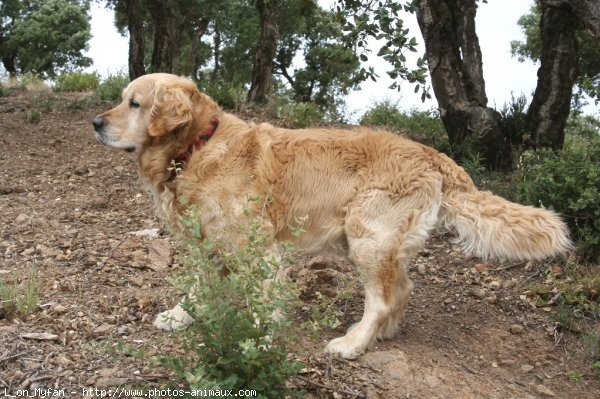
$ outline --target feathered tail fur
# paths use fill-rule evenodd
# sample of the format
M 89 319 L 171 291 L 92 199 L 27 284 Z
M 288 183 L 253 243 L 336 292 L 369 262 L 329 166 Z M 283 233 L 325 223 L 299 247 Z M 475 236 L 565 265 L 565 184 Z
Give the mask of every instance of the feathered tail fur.
M 569 250 L 572 246 L 566 226 L 560 219 L 556 213 L 548 210 L 513 203 L 489 192 L 474 189 L 465 191 L 459 190 L 451 190 L 445 193 L 440 214 L 440 223 L 458 234 L 458 241 L 466 251 L 476 254 L 484 259 L 493 258 L 516 260 L 540 259 L 556 255 Z

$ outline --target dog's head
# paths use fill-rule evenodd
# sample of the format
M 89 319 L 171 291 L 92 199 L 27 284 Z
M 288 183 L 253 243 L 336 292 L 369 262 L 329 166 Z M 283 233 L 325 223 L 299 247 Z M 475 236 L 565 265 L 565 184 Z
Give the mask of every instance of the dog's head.
M 202 129 L 217 108 L 216 104 L 206 96 L 200 93 L 194 83 L 184 78 L 169 74 L 157 73 L 142 76 L 129 84 L 122 93 L 122 102 L 114 108 L 94 118 L 93 123 L 96 137 L 101 143 L 114 148 L 139 153 L 149 146 L 174 140 L 176 132 L 189 131 L 195 128 Z

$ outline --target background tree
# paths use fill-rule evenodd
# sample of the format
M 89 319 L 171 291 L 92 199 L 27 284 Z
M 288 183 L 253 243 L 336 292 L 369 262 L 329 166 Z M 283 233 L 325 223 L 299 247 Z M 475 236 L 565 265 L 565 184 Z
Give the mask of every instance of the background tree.
M 272 69 L 276 51 L 279 32 L 277 21 L 277 12 L 280 5 L 278 0 L 253 0 L 259 16 L 260 26 L 260 35 L 256 45 L 255 56 L 255 60 L 253 66 L 251 83 L 248 98 L 248 103 L 266 103 L 271 91 Z
M 295 1 L 289 1 L 286 7 L 282 7 L 278 17 L 280 21 L 280 39 L 278 44 L 273 73 L 283 79 L 284 83 L 288 83 L 293 93 L 293 99 L 297 102 L 314 102 L 320 109 L 325 110 L 335 104 L 340 97 L 359 84 L 362 79 L 360 72 L 360 62 L 355 52 L 344 43 L 340 24 L 335 19 L 335 15 L 330 11 L 324 10 L 312 1 L 299 2 Z M 294 58 L 299 54 L 303 54 L 304 66 L 293 65 Z
M 487 106 L 487 99 L 482 69 L 481 53 L 475 29 L 475 18 L 477 5 L 475 0 L 424 0 L 400 2 L 389 0 L 381 1 L 338 0 L 336 8 L 340 14 L 346 32 L 356 41 L 361 60 L 366 61 L 370 55 L 367 43 L 368 38 L 384 41 L 377 54 L 390 63 L 392 69 L 387 72 L 390 78 L 415 83 L 415 92 L 422 90 L 422 98 L 430 97 L 425 88 L 427 66 L 430 73 L 433 89 L 440 108 L 441 117 L 450 142 L 458 156 L 465 156 L 471 150 L 478 152 L 487 166 L 494 168 L 510 166 L 511 162 L 511 146 L 506 134 L 500 130 L 498 113 Z M 405 51 L 416 51 L 416 37 L 411 37 L 403 22 L 408 13 L 416 13 L 419 25 L 425 44 L 425 57 L 418 60 L 415 68 L 407 66 Z M 366 78 L 376 78 L 372 70 L 362 70 Z M 400 87 L 396 82 L 392 87 Z
M 91 36 L 88 12 L 89 6 L 88 1 L 66 0 L 46 0 L 18 1 L 10 0 L 0 3 L 0 9 L 2 17 L 0 32 L 0 59 L 10 75 L 29 72 L 45 77 L 54 77 L 60 70 L 71 70 L 91 65 L 92 60 L 82 54 Z
M 441 116 L 451 144 L 459 146 L 469 139 L 474 150 L 482 156 L 486 165 L 493 168 L 507 168 L 512 164 L 511 147 L 507 136 L 500 128 L 500 115 L 493 109 L 488 107 L 484 81 L 481 51 L 475 29 L 475 20 L 477 5 L 475 0 L 422 0 L 418 2 L 417 19 L 425 42 L 426 54 L 434 92 L 438 101 Z
M 582 93 L 589 95 L 597 104 L 600 100 L 600 41 L 592 35 L 593 29 L 587 29 L 580 12 L 568 2 L 542 2 L 532 6 L 530 13 L 521 17 L 518 22 L 526 37 L 526 42 L 512 41 L 511 46 L 513 55 L 517 55 L 521 61 L 528 58 L 541 63 L 538 73 L 538 84 L 527 116 L 527 126 L 530 136 L 528 144 L 536 148 L 540 147 L 561 148 L 564 141 L 564 131 L 567 118 L 569 114 L 574 85 L 576 90 L 574 103 L 577 110 Z M 579 5 L 578 1 L 572 4 Z
M 143 24 L 144 20 L 143 15 L 142 0 L 130 0 L 121 2 L 125 4 L 128 31 L 130 36 L 129 43 L 128 66 L 130 80 L 133 80 L 147 73 L 144 64 L 145 54 L 145 45 Z

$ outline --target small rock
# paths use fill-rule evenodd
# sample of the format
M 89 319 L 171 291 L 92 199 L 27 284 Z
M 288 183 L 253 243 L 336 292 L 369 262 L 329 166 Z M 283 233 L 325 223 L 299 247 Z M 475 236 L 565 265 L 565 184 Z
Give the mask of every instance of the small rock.
M 555 397 L 556 395 L 553 391 L 546 387 L 542 385 L 538 385 L 535 387 L 535 391 L 539 394 L 543 396 L 551 397 Z
M 515 286 L 516 282 L 516 281 L 512 279 L 510 280 L 506 280 L 502 282 L 502 287 L 505 289 L 511 288 L 511 287 Z
M 515 364 L 516 363 L 515 360 L 511 359 L 501 359 L 500 361 L 500 365 L 505 366 L 511 366 Z
M 140 237 L 147 237 L 154 238 L 158 236 L 160 230 L 157 228 L 150 228 L 152 229 L 147 229 L 131 232 L 128 234 L 134 235 Z
M 58 354 L 53 360 L 54 363 L 61 366 L 67 366 L 72 364 L 74 362 L 73 361 L 69 359 L 66 355 L 62 354 Z
M 27 256 L 32 254 L 36 251 L 35 250 L 34 248 L 27 248 L 20 253 L 20 254 L 24 256 Z
M 20 213 L 22 214 L 19 214 L 15 220 L 14 219 L 15 224 L 20 225 L 25 223 L 29 221 L 30 219 L 28 215 L 26 214 Z
M 497 299 L 497 297 L 495 294 L 485 298 L 484 301 L 487 303 L 491 304 L 496 303 Z
M 67 310 L 65 306 L 61 305 L 56 305 L 52 308 L 52 312 L 56 313 L 57 314 L 64 314 Z
M 103 324 L 97 327 L 93 330 L 93 333 L 97 335 L 102 335 L 106 334 L 112 330 L 113 326 L 106 323 L 103 323 Z
M 482 263 L 477 263 L 479 264 L 475 264 L 474 267 L 479 273 L 483 273 L 487 272 L 487 267 L 486 265 Z
M 524 327 L 520 325 L 516 324 L 514 324 L 510 326 L 509 331 L 513 334 L 522 334 L 524 330 Z
M 473 290 L 472 289 L 471 294 L 474 296 L 480 299 L 481 299 L 485 298 L 486 294 L 486 290 L 483 288 L 477 288 Z
M 533 370 L 534 368 L 534 366 L 530 365 L 522 365 L 520 369 L 521 369 L 522 372 L 527 373 Z
M 134 285 L 140 287 L 144 284 L 144 280 L 142 277 L 138 276 L 130 276 L 129 278 L 129 282 Z
M 422 275 L 426 274 L 426 266 L 423 264 L 419 264 L 418 269 L 418 273 Z
M 171 263 L 172 259 L 170 248 L 169 239 L 156 239 L 153 243 L 149 251 L 148 258 L 149 263 L 148 266 L 151 269 L 157 271 L 166 269 Z

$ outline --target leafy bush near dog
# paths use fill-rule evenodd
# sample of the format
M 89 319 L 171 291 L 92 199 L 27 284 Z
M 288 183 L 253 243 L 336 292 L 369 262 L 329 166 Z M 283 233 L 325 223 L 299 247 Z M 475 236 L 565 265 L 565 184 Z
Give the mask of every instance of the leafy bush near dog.
M 99 76 L 95 73 L 71 72 L 69 73 L 61 73 L 56 79 L 54 90 L 58 92 L 79 92 L 92 91 L 97 89 L 99 85 Z
M 583 256 L 589 259 L 600 259 L 600 136 L 598 132 L 586 139 L 581 136 L 583 132 L 579 131 L 568 136 L 563 150 L 555 152 L 549 150 L 527 151 L 522 154 L 515 177 L 520 200 L 528 204 L 539 205 L 553 209 L 562 214 L 578 242 L 578 249 Z
M 120 99 L 123 90 L 129 83 L 129 78 L 123 73 L 118 73 L 113 75 L 109 75 L 107 78 L 102 81 L 96 90 L 96 93 L 100 99 L 105 100 L 115 101 Z
M 187 293 L 193 285 L 195 292 L 184 301 L 184 307 L 196 321 L 178 336 L 185 356 L 160 356 L 159 363 L 175 372 L 189 390 L 202 389 L 254 389 L 261 398 L 279 398 L 293 393 L 285 384 L 286 380 L 301 369 L 301 364 L 288 359 L 287 348 L 291 341 L 289 333 L 290 323 L 273 315 L 287 310 L 295 302 L 296 290 L 288 283 L 275 282 L 274 278 L 284 266 L 284 262 L 274 258 L 266 249 L 268 244 L 267 239 L 259 230 L 263 221 L 259 218 L 248 222 L 249 228 L 243 245 L 229 252 L 219 248 L 217 243 L 209 240 L 201 240 L 197 212 L 192 208 L 182 220 L 184 230 L 182 263 L 186 272 L 177 285 L 182 286 Z M 269 285 L 263 281 L 273 281 Z
M 449 147 L 447 136 L 442 122 L 436 111 L 422 111 L 415 109 L 406 112 L 399 109 L 396 104 L 388 100 L 385 100 L 376 104 L 366 112 L 360 120 L 360 124 L 366 126 L 378 126 L 402 133 L 414 140 L 433 147 L 441 151 L 447 151 Z

